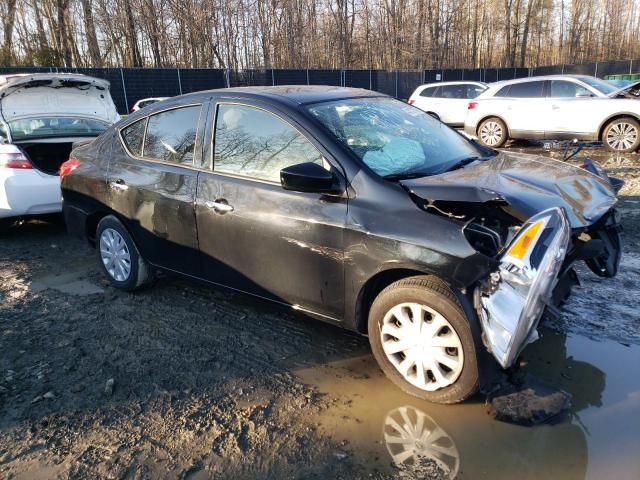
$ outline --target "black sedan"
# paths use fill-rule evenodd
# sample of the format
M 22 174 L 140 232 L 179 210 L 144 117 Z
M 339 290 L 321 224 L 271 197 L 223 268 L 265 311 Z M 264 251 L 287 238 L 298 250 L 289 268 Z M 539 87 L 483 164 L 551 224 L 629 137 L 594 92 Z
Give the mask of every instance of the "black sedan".
M 89 144 L 77 147 L 61 169 L 64 212 L 69 231 L 88 239 L 96 248 L 101 267 L 114 286 L 131 291 L 149 284 L 157 270 L 169 271 L 292 307 L 315 317 L 368 335 L 374 355 L 387 376 L 408 393 L 436 402 L 449 403 L 465 400 L 483 385 L 494 359 L 503 369 L 512 366 L 525 345 L 537 338 L 537 325 L 544 311 L 565 300 L 577 276 L 571 264 L 583 259 L 598 276 L 615 276 L 620 257 L 619 228 L 614 209 L 616 195 L 604 173 L 596 174 L 553 159 L 499 152 L 481 147 L 418 109 L 372 91 L 328 87 L 267 87 L 199 92 L 160 102 L 126 118 Z

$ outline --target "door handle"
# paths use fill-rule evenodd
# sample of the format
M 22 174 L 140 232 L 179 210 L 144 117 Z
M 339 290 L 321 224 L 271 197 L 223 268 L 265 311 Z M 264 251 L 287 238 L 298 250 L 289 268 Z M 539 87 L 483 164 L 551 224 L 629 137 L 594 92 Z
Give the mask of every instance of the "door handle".
M 214 210 L 219 213 L 226 213 L 234 211 L 234 207 L 230 205 L 224 200 L 217 200 L 215 201 L 207 201 L 203 204 L 208 208 L 210 208 Z

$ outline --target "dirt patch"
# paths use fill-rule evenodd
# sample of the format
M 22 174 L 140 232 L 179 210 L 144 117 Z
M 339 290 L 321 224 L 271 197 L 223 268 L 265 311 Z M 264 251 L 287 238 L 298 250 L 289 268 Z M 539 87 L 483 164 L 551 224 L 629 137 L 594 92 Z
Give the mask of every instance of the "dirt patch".
M 62 224 L 31 222 L 11 231 L 0 240 L 0 478 L 6 478 L 363 478 L 450 478 L 456 465 L 446 462 L 434 463 L 420 456 L 410 466 L 383 456 L 363 458 L 358 447 L 322 426 L 324 412 L 355 400 L 348 391 L 325 394 L 311 382 L 302 382 L 295 372 L 363 357 L 358 367 L 341 373 L 344 384 L 368 379 L 376 371 L 365 338 L 313 320 L 299 314 L 174 278 L 162 278 L 150 289 L 134 294 L 116 291 L 101 277 L 93 250 L 66 236 Z M 564 320 L 549 325 L 559 331 L 640 345 L 638 276 L 640 272 L 638 163 L 633 158 L 618 165 L 616 174 L 628 180 L 621 205 L 625 230 L 625 249 L 619 277 L 602 281 L 583 268 L 579 271 L 582 283 L 565 308 Z M 361 442 L 378 442 L 382 427 L 375 426 L 375 435 Z

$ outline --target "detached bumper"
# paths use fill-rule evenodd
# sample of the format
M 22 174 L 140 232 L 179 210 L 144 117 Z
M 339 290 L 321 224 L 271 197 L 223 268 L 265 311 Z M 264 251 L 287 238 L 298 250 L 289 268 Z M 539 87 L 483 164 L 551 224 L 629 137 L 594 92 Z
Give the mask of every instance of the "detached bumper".
M 569 222 L 564 210 L 560 208 L 551 208 L 536 215 L 527 221 L 501 257 L 498 271 L 493 273 L 487 285 L 480 287 L 476 290 L 476 308 L 479 312 L 485 343 L 502 368 L 510 367 L 525 346 L 538 338 L 537 327 L 546 306 L 552 303 L 552 295 L 567 254 L 571 233 Z

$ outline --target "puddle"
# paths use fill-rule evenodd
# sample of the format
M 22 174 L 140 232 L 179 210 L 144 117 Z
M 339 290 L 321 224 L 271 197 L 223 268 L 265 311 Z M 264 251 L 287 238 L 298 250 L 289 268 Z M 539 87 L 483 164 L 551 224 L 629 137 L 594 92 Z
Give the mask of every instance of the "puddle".
M 524 427 L 497 422 L 489 417 L 482 398 L 459 405 L 443 406 L 428 403 L 402 393 L 382 375 L 370 354 L 296 372 L 303 380 L 338 399 L 316 419 L 322 431 L 339 441 L 345 441 L 345 448 L 353 454 L 352 461 L 372 472 L 404 478 L 424 478 L 421 468 L 426 458 L 436 464 L 444 478 L 533 479 L 543 478 L 586 479 L 610 478 L 637 480 L 640 476 L 640 376 L 637 369 L 640 365 L 640 346 L 627 347 L 612 341 L 597 342 L 578 336 L 570 336 L 546 330 L 542 340 L 530 346 L 525 352 L 528 370 L 543 379 L 555 383 L 573 395 L 573 406 L 568 417 L 556 425 Z

